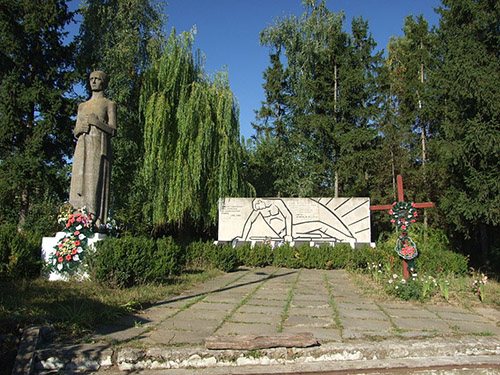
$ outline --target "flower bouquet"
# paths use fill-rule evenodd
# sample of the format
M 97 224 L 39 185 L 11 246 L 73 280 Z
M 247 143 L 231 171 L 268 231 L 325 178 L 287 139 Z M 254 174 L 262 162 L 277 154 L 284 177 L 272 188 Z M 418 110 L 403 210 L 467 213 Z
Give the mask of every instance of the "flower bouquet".
M 92 234 L 93 224 L 91 215 L 83 208 L 73 213 L 70 205 L 65 205 L 61 210 L 61 214 L 59 215 L 58 222 L 64 225 L 64 236 L 60 239 L 55 247 L 55 252 L 49 258 L 49 265 L 51 270 L 62 274 L 73 275 L 77 269 L 82 263 L 88 249 L 88 237 Z

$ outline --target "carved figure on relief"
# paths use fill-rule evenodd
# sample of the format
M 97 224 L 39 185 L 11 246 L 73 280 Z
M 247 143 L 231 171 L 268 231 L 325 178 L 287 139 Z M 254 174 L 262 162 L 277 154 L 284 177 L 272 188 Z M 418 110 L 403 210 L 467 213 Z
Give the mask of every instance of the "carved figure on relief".
M 261 238 L 248 237 L 256 221 L 261 218 L 276 235 L 276 239 L 280 239 L 290 242 L 296 240 L 310 240 L 319 239 L 335 241 L 355 240 L 355 238 L 345 223 L 329 208 L 318 201 L 308 198 L 308 208 L 313 207 L 317 212 L 314 218 L 309 218 L 292 213 L 290 208 L 282 199 L 276 198 L 267 199 L 261 198 L 255 198 L 252 203 L 253 210 L 246 220 L 242 232 L 241 236 L 236 238 L 238 240 L 261 239 Z

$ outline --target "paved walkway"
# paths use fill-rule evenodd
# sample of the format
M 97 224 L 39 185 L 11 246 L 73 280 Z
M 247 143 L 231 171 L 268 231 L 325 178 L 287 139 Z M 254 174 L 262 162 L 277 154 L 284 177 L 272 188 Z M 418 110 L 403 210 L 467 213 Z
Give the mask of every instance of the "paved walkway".
M 78 368 L 101 368 L 99 372 L 165 368 L 173 369 L 204 368 L 220 369 L 225 366 L 244 365 L 307 363 L 321 360 L 343 362 L 350 360 L 377 361 L 379 366 L 391 366 L 380 359 L 407 361 L 434 356 L 446 358 L 443 363 L 467 362 L 472 354 L 477 362 L 483 355 L 485 363 L 495 362 L 494 366 L 500 373 L 500 311 L 486 308 L 473 310 L 447 305 L 424 305 L 406 302 L 380 302 L 367 297 L 349 278 L 348 274 L 341 270 L 294 270 L 269 267 L 257 269 L 243 269 L 223 275 L 191 289 L 183 295 L 158 304 L 138 314 L 124 318 L 116 325 L 103 327 L 95 333 L 93 345 L 80 345 L 69 348 L 50 348 L 38 354 L 39 362 L 45 369 Z M 265 335 L 289 334 L 309 331 L 320 343 L 320 347 L 303 349 L 271 349 L 260 351 L 259 359 L 249 360 L 249 354 L 242 351 L 210 351 L 204 348 L 204 339 L 216 336 Z M 116 365 L 106 370 L 101 369 L 112 362 Z
M 123 319 L 119 325 L 103 327 L 95 338 L 121 342 L 138 341 L 149 346 L 154 344 L 171 345 L 177 344 L 202 345 L 206 337 L 256 334 L 269 335 L 280 333 L 310 332 L 321 342 L 340 342 L 352 339 L 361 339 L 392 336 L 410 338 L 457 334 L 500 335 L 500 312 L 491 308 L 474 311 L 448 305 L 438 306 L 417 304 L 406 302 L 376 302 L 364 296 L 361 290 L 350 281 L 347 272 L 340 270 L 298 270 L 266 268 L 240 271 L 229 273 L 191 289 L 188 293 L 153 307 L 140 314 Z

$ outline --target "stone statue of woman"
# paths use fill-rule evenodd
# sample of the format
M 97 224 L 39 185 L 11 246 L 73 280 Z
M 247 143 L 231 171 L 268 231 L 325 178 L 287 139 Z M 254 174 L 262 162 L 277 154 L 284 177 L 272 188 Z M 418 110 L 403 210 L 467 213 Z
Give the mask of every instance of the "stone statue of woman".
M 115 135 L 117 130 L 116 111 L 116 103 L 104 97 L 104 91 L 107 86 L 107 77 L 105 73 L 100 71 L 93 71 L 89 78 L 92 95 L 89 100 L 79 105 L 76 123 L 74 130 L 74 135 L 77 139 L 73 162 L 70 192 L 70 203 L 76 210 L 85 207 L 91 213 L 97 227 L 106 223 L 108 212 L 112 156 L 111 149 L 111 137 Z

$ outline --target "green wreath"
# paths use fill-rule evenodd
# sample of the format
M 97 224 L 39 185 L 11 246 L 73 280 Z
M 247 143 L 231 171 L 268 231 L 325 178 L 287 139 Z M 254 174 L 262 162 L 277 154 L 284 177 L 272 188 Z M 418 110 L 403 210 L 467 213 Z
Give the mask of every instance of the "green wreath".
M 400 257 L 406 260 L 412 260 L 418 256 L 418 252 L 417 247 L 410 237 L 407 236 L 407 232 L 410 225 L 416 222 L 418 214 L 414 203 L 401 201 L 393 203 L 393 208 L 388 212 L 391 216 L 391 223 L 396 224 L 398 229 L 400 232 L 395 249 Z
M 388 212 L 391 216 L 391 223 L 396 223 L 399 230 L 406 232 L 408 228 L 411 224 L 416 222 L 416 218 L 419 217 L 414 203 L 400 201 L 393 204 L 393 208 Z

